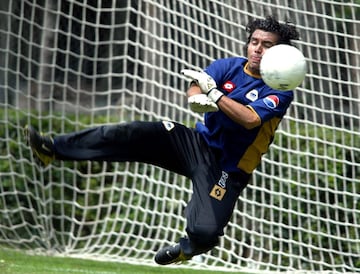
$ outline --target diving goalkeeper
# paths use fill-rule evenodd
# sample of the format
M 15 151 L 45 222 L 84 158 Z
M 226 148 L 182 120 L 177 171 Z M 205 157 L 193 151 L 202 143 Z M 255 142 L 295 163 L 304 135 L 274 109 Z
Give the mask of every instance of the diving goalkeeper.
M 115 125 L 104 125 L 77 132 L 52 137 L 40 134 L 31 126 L 25 127 L 25 134 L 34 156 L 41 164 L 46 166 L 54 160 L 81 160 L 118 162 L 129 161 L 149 163 L 183 175 L 191 179 L 193 186 L 193 194 L 185 212 L 187 222 L 186 233 L 175 245 L 164 247 L 157 252 L 154 260 L 159 264 L 164 265 L 189 260 L 194 256 L 209 251 L 217 245 L 225 227 L 229 221 L 240 193 L 247 185 L 253 171 L 260 162 L 262 154 L 266 153 L 275 133 L 277 127 L 293 99 L 293 91 L 282 92 L 272 89 L 263 82 L 260 76 L 259 67 L 262 56 L 271 47 L 278 44 L 291 44 L 291 39 L 298 39 L 298 33 L 293 25 L 278 22 L 274 17 L 269 16 L 263 19 L 255 19 L 245 27 L 248 33 L 247 50 L 247 57 L 232 57 L 216 60 L 201 72 L 186 69 L 181 72 L 191 81 L 187 92 L 191 108 L 196 111 L 205 112 L 204 123 L 197 123 L 195 128 L 189 128 L 181 124 L 170 121 L 149 122 L 137 121 Z

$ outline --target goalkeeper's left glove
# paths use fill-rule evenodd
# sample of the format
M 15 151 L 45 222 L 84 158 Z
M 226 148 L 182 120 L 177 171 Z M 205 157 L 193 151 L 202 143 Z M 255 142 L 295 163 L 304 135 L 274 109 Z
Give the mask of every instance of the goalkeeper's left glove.
M 217 89 L 217 85 L 215 81 L 211 76 L 206 73 L 202 71 L 201 72 L 193 70 L 188 69 L 184 69 L 180 71 L 182 74 L 196 83 L 200 88 L 203 93 L 207 94 L 208 97 L 215 103 L 217 103 L 224 94 L 220 91 Z

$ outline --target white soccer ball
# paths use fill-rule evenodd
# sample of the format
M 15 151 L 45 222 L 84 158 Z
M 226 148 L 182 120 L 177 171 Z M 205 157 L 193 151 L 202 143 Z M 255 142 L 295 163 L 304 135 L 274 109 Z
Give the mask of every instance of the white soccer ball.
M 267 50 L 263 56 L 260 63 L 260 73 L 264 82 L 269 86 L 274 89 L 278 90 L 283 91 L 293 90 L 301 84 L 305 77 L 306 73 L 306 63 L 305 58 L 301 51 L 296 48 L 292 46 L 283 44 L 279 44 L 272 47 Z

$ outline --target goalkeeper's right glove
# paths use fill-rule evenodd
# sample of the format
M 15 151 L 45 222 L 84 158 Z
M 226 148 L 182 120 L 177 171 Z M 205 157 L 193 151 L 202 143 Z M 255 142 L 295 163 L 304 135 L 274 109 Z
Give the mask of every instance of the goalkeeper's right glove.
M 208 97 L 215 103 L 217 103 L 224 94 L 220 91 L 217 89 L 217 85 L 215 81 L 211 76 L 206 73 L 202 71 L 201 72 L 193 70 L 188 69 L 184 69 L 180 71 L 183 75 L 192 80 L 198 85 L 203 93 L 207 94 Z
M 196 95 L 189 96 L 188 99 L 188 103 L 191 110 L 198 113 L 214 112 L 218 111 L 218 106 L 205 94 L 194 94 Z

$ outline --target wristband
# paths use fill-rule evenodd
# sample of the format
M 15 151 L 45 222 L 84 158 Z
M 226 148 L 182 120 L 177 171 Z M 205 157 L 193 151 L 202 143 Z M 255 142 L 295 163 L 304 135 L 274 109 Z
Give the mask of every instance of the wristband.
M 213 102 L 217 103 L 224 94 L 220 91 L 215 88 L 209 91 L 207 95 Z

